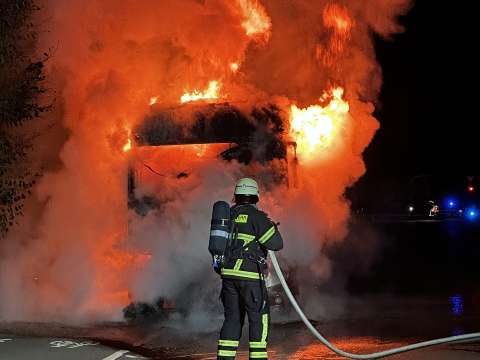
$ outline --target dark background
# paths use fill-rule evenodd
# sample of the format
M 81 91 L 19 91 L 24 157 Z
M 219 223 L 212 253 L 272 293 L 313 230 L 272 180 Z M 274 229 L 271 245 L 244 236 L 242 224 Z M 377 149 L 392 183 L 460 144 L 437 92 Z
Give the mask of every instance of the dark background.
M 364 154 L 368 173 L 346 194 L 352 201 L 353 208 L 368 207 L 375 211 L 386 209 L 392 197 L 402 198 L 409 195 L 413 176 L 432 175 L 437 188 L 444 178 L 449 178 L 446 182 L 451 183 L 451 176 L 458 178 L 458 186 L 466 184 L 466 175 L 479 174 L 479 146 L 477 105 L 479 101 L 477 86 L 478 49 L 477 28 L 480 23 L 479 14 L 472 2 L 464 1 L 437 1 L 417 0 L 408 14 L 400 19 L 406 31 L 389 39 L 376 38 L 377 57 L 383 70 L 384 83 L 375 115 L 382 126 Z
M 353 217 L 349 236 L 344 243 L 330 249 L 330 256 L 336 265 L 335 277 L 347 276 L 347 288 L 353 293 L 380 292 L 412 294 L 458 293 L 475 295 L 480 302 L 478 262 L 480 255 L 480 218 L 473 221 L 453 219 L 442 221 L 372 221 L 368 214 L 407 214 L 407 204 L 416 199 L 432 199 L 442 207 L 446 198 L 455 198 L 465 206 L 480 205 L 480 149 L 478 105 L 480 101 L 478 87 L 478 27 L 480 23 L 480 13 L 471 1 L 437 1 L 417 0 L 413 8 L 400 20 L 406 31 L 388 40 L 376 38 L 377 57 L 383 71 L 384 82 L 375 115 L 382 125 L 364 154 L 367 172 L 347 193 L 347 198 L 351 200 L 354 213 L 363 208 L 368 216 Z M 469 183 L 477 187 L 474 193 L 467 193 Z

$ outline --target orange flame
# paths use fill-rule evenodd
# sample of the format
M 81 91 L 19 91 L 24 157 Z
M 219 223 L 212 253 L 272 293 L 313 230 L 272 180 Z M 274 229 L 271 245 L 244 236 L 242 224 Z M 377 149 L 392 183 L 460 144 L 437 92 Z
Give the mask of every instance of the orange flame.
M 203 157 L 205 154 L 207 150 L 207 145 L 205 144 L 197 144 L 193 146 L 195 147 L 194 148 L 195 154 L 197 157 Z
M 219 91 L 221 84 L 219 81 L 210 81 L 207 89 L 202 92 L 198 90 L 195 90 L 191 93 L 186 93 L 182 95 L 180 99 L 181 103 L 192 102 L 190 101 L 207 100 L 219 99 Z
M 184 152 L 185 145 L 159 147 L 158 153 L 150 155 L 156 162 L 139 157 L 147 147 L 140 147 L 133 130 L 151 118 L 156 121 L 168 120 L 158 131 L 175 131 L 192 127 L 196 110 L 210 117 L 218 109 L 189 109 L 207 103 L 227 99 L 246 116 L 263 104 L 278 105 L 290 118 L 278 125 L 286 126 L 289 140 L 296 140 L 300 162 L 319 159 L 298 171 L 299 192 L 287 192 L 284 186 L 269 186 L 266 207 L 285 217 L 298 210 L 281 211 L 285 201 L 309 198 L 304 208 L 322 220 L 303 233 L 306 249 L 315 252 L 325 239 L 342 239 L 346 233 L 345 225 L 349 215 L 348 204 L 341 198 L 346 186 L 359 178 L 365 170 L 360 154 L 370 141 L 379 125 L 372 115 L 375 106 L 364 99 L 374 99 L 380 80 L 372 39 L 374 32 L 386 37 L 402 30 L 395 17 L 406 12 L 410 1 L 370 1 L 367 6 L 359 6 L 359 0 L 299 1 L 236 0 L 224 1 L 156 1 L 122 1 L 71 0 L 53 1 L 46 11 L 52 16 L 51 31 L 42 33 L 40 41 L 44 48 L 60 42 L 59 53 L 48 66 L 52 84 L 59 84 L 64 114 L 61 124 L 69 133 L 60 154 L 65 166 L 45 175 L 36 190 L 42 199 L 51 199 L 40 222 L 25 219 L 24 225 L 33 227 L 14 232 L 20 243 L 29 243 L 31 234 L 39 234 L 42 246 L 24 246 L 17 260 L 16 246 L 1 256 L 19 276 L 4 282 L 1 276 L 0 319 L 12 308 L 3 305 L 4 299 L 16 301 L 23 312 L 5 315 L 50 319 L 52 311 L 62 319 L 89 316 L 89 307 L 105 319 L 119 314 L 122 305 L 129 301 L 129 291 L 140 300 L 178 293 L 194 279 L 188 277 L 197 267 L 189 267 L 179 279 L 169 277 L 171 269 L 162 262 L 170 256 L 157 243 L 167 244 L 173 233 L 186 237 L 185 222 L 204 221 L 196 206 L 203 204 L 203 194 L 213 192 L 222 194 L 231 175 L 215 178 L 223 171 L 235 176 L 252 172 L 284 177 L 284 163 L 276 161 L 262 165 L 257 161 L 248 166 L 218 160 L 218 154 L 230 148 L 230 144 L 192 145 Z M 137 196 L 158 196 L 161 203 L 167 200 L 169 204 L 145 218 L 128 209 L 127 173 L 135 171 L 135 180 L 146 179 Z M 349 105 L 341 96 L 324 84 L 342 84 L 348 92 Z M 144 248 L 153 251 L 156 266 L 142 268 L 150 256 L 137 251 Z M 291 161 L 288 168 L 297 184 L 297 161 Z M 78 281 L 57 274 L 77 269 Z M 188 203 L 188 212 L 178 217 L 178 205 Z M 271 131 L 268 127 L 258 133 L 268 143 Z M 22 284 L 22 277 L 34 274 L 33 285 Z M 170 281 L 178 281 L 174 292 L 170 292 Z M 60 144 L 52 144 L 52 154 L 58 152 Z M 317 58 L 313 58 L 314 44 L 318 48 Z M 151 283 L 152 277 L 161 283 L 159 287 Z M 68 269 L 71 263 L 79 264 L 76 269 Z M 152 231 L 159 231 L 159 237 L 151 236 Z M 315 273 L 322 273 L 321 267 L 315 267 Z M 328 92 L 317 102 L 324 89 Z M 270 39 L 268 48 L 260 49 Z M 156 279 L 159 270 L 163 278 Z M 69 226 L 58 227 L 59 222 Z
M 102 270 L 101 275 L 96 280 L 96 284 L 99 290 L 99 303 L 117 306 L 126 306 L 132 300 L 126 287 L 124 282 L 125 278 L 111 278 L 117 273 L 128 274 L 137 269 L 143 268 L 151 259 L 152 255 L 146 252 L 140 252 L 112 247 L 109 249 L 98 249 L 95 254 L 96 258 L 96 262 Z
M 325 106 L 317 105 L 312 105 L 306 108 L 299 108 L 293 104 L 290 109 L 290 136 L 297 142 L 297 152 L 303 160 L 310 161 L 318 157 L 322 151 L 329 149 L 333 144 L 337 135 L 342 127 L 349 112 L 349 104 L 343 98 L 344 89 L 339 87 L 330 91 L 330 93 L 324 93 L 320 99 L 321 102 L 325 102 L 330 98 L 329 102 Z
M 231 71 L 235 73 L 236 72 L 237 72 L 239 68 L 239 64 L 235 62 L 232 62 L 230 65 L 230 67 Z
M 316 54 L 317 58 L 321 59 L 325 65 L 330 66 L 334 64 L 337 57 L 344 52 L 348 41 L 351 37 L 351 31 L 354 25 L 354 21 L 351 17 L 347 8 L 338 4 L 329 4 L 324 8 L 323 15 L 323 23 L 326 28 L 331 28 L 333 31 L 329 39 L 326 44 L 317 44 Z
M 353 25 L 353 22 L 346 7 L 336 4 L 330 4 L 325 7 L 323 14 L 323 20 L 325 27 L 329 28 L 333 28 L 336 33 L 344 34 L 342 35 L 346 36 L 350 36 L 350 32 Z
M 242 27 L 245 29 L 247 36 L 255 38 L 267 42 L 270 36 L 271 25 L 271 21 L 264 7 L 260 4 L 258 0 L 238 0 L 241 9 L 244 16 L 244 20 L 242 23 Z
M 149 252 L 135 252 L 117 249 L 113 250 L 109 251 L 102 254 L 102 261 L 107 264 L 111 268 L 121 270 L 134 267 L 142 267 L 151 260 L 152 256 Z
M 130 138 L 130 136 L 127 141 L 123 147 L 123 151 L 126 152 L 130 151 L 132 148 L 132 142 Z

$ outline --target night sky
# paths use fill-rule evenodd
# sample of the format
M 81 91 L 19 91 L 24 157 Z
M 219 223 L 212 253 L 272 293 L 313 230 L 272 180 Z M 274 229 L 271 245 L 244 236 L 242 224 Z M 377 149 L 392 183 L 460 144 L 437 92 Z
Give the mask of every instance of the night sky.
M 467 15 L 474 7 L 466 1 L 451 2 L 419 0 L 409 13 L 401 21 L 406 28 L 405 32 L 394 37 L 392 41 L 378 39 L 376 48 L 378 59 L 383 69 L 384 83 L 376 116 L 381 121 L 381 129 L 364 155 L 369 171 L 375 174 L 384 173 L 393 174 L 444 173 L 451 169 L 460 173 L 478 169 L 477 151 L 472 152 L 480 142 L 473 128 L 477 117 L 475 109 L 477 105 L 473 102 L 476 90 L 470 88 L 477 85 L 473 78 L 479 64 L 475 64 L 474 51 L 478 51 L 479 40 L 474 38 L 476 35 L 472 28 L 480 23 L 480 18 L 473 24 Z M 459 163 L 458 157 L 472 162 L 468 165 Z M 462 38 L 470 43 L 464 44 Z
M 364 204 L 367 198 L 386 196 L 411 180 L 412 176 L 423 174 L 435 174 L 437 178 L 454 174 L 464 179 L 463 175 L 479 173 L 480 140 L 477 122 L 477 105 L 480 101 L 476 91 L 477 83 L 478 55 L 474 54 L 478 49 L 477 31 L 473 29 L 480 24 L 480 19 L 470 19 L 478 14 L 471 1 L 436 1 L 418 0 L 408 14 L 400 19 L 406 31 L 388 40 L 377 38 L 376 43 L 377 58 L 383 69 L 384 83 L 375 115 L 381 123 L 381 128 L 364 154 L 368 172 L 352 190 L 350 198 Z

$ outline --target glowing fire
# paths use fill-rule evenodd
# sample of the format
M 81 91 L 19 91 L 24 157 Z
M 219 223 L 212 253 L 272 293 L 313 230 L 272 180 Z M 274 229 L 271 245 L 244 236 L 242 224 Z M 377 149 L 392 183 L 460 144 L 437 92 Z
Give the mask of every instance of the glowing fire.
M 196 247 L 184 247 L 195 238 L 195 230 L 185 225 L 197 223 L 205 217 L 198 211 L 203 195 L 214 196 L 229 191 L 224 182 L 241 174 L 271 178 L 266 206 L 282 219 L 296 220 L 295 207 L 281 211 L 283 206 L 295 200 L 308 200 L 298 218 L 313 225 L 298 237 L 308 236 L 305 252 L 328 239 L 338 241 L 346 236 L 349 211 L 347 202 L 342 199 L 345 187 L 363 175 L 361 152 L 371 140 L 379 125 L 373 116 L 375 95 L 380 85 L 380 69 L 374 55 L 375 34 L 387 38 L 402 30 L 395 20 L 407 11 L 410 1 L 358 1 L 282 1 L 278 0 L 176 1 L 120 1 L 72 0 L 51 2 L 49 32 L 41 32 L 39 41 L 49 47 L 61 43 L 48 75 L 49 83 L 60 86 L 57 91 L 62 108 L 61 126 L 69 133 L 64 145 L 46 144 L 49 154 L 61 156 L 64 166 L 47 171 L 37 191 L 41 198 L 50 199 L 39 221 L 29 221 L 36 213 L 27 214 L 21 226 L 34 226 L 14 232 L 10 241 L 29 244 L 31 235 L 40 236 L 41 250 L 35 244 L 22 247 L 22 252 L 1 250 L 1 259 L 19 275 L 4 280 L 0 275 L 0 318 L 19 315 L 26 320 L 37 319 L 107 320 L 116 319 L 123 305 L 130 301 L 129 290 L 135 301 L 180 294 L 200 278 L 196 266 L 185 266 L 180 277 L 169 264 L 170 251 L 162 251 L 165 246 L 177 248 L 188 257 Z M 259 127 L 253 136 L 254 156 L 251 165 L 223 161 L 219 154 L 232 149 L 230 144 L 142 146 L 133 129 L 152 129 L 144 143 L 169 139 L 181 141 L 208 135 L 212 118 L 224 127 L 240 126 L 238 131 Z M 295 161 L 266 160 L 281 155 L 283 147 L 275 147 L 281 128 L 285 130 L 290 152 L 296 151 L 302 167 Z M 126 175 L 135 173 L 139 209 L 130 209 Z M 342 84 L 350 101 L 351 111 L 342 90 L 322 84 Z M 282 181 L 286 178 L 298 191 L 287 191 Z M 224 106 L 204 106 L 224 99 L 231 103 Z M 324 268 L 314 266 L 316 275 L 326 276 Z M 78 26 L 87 16 L 89 26 Z M 23 283 L 23 275 L 35 285 Z M 238 121 L 227 121 L 238 114 Z M 140 158 L 148 150 L 153 154 Z M 313 102 L 299 103 L 308 98 Z
M 149 101 L 149 105 L 151 106 L 157 103 L 158 98 L 156 95 L 155 97 L 151 97 Z
M 290 109 L 290 134 L 297 144 L 297 152 L 303 160 L 312 160 L 318 156 L 320 152 L 326 150 L 332 145 L 336 135 L 341 128 L 349 111 L 349 104 L 343 98 L 344 89 L 340 88 L 335 88 L 329 93 L 324 93 L 320 100 L 322 102 L 328 102 L 325 106 L 319 105 L 312 105 L 306 108 L 299 108 L 293 104 Z
M 238 0 L 241 9 L 244 16 L 244 20 L 242 23 L 242 27 L 245 29 L 247 36 L 254 37 L 262 40 L 266 42 L 270 38 L 271 21 L 263 6 L 256 0 Z
M 125 269 L 131 267 L 142 267 L 151 260 L 152 256 L 150 253 L 146 252 L 142 253 L 138 252 L 131 252 L 123 250 L 116 249 L 110 251 L 103 254 L 102 261 L 108 264 L 112 268 L 121 269 Z
M 348 42 L 351 38 L 351 31 L 355 24 L 346 7 L 338 4 L 329 4 L 324 8 L 323 15 L 323 22 L 325 27 L 332 30 L 328 41 L 317 44 L 316 53 L 316 57 L 323 62 L 324 65 L 331 66 L 335 65 L 338 62 L 334 61 L 347 49 Z
M 130 138 L 129 137 L 127 141 L 123 147 L 123 151 L 126 152 L 130 151 L 132 147 L 132 142 Z
M 230 68 L 233 73 L 234 71 L 234 73 L 238 71 L 239 67 L 239 64 L 235 62 L 234 62 L 230 64 Z
M 336 4 L 330 4 L 325 7 L 323 14 L 323 18 L 324 24 L 327 28 L 333 28 L 335 32 L 343 34 L 345 36 L 350 36 L 350 32 L 353 25 L 353 21 L 350 16 L 348 10 L 344 7 L 340 5 Z
M 217 81 L 210 81 L 207 89 L 202 92 L 198 90 L 194 90 L 194 92 L 190 93 L 186 93 L 182 95 L 180 99 L 181 103 L 192 102 L 190 101 L 207 100 L 219 99 L 219 91 L 221 84 Z
M 123 278 L 111 278 L 111 274 L 121 273 L 125 274 L 136 269 L 141 269 L 152 259 L 152 255 L 147 252 L 141 252 L 129 250 L 122 250 L 113 246 L 109 249 L 98 249 L 95 255 L 96 261 L 102 268 L 106 274 L 96 279 L 96 284 L 100 292 L 100 303 L 118 306 L 126 306 L 131 300 L 128 289 L 125 285 Z M 115 284 L 115 290 L 112 290 L 112 284 Z M 111 241 L 115 241 L 113 236 Z
M 194 145 L 195 152 L 197 157 L 203 157 L 205 154 L 207 150 L 207 145 L 205 144 L 197 144 L 199 145 Z

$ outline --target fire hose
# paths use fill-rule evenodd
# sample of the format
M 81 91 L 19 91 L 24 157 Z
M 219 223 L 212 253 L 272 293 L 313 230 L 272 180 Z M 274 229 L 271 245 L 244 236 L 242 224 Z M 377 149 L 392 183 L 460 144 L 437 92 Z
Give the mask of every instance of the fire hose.
M 384 351 L 367 354 L 355 354 L 346 352 L 338 348 L 329 342 L 312 324 L 305 315 L 295 299 L 288 286 L 282 272 L 275 255 L 273 251 L 269 251 L 270 257 L 277 276 L 286 294 L 295 310 L 306 326 L 318 340 L 320 340 L 325 346 L 338 355 L 348 358 L 355 359 L 375 359 L 390 356 L 401 353 L 419 349 L 436 345 L 461 341 L 477 339 L 480 339 L 480 332 L 442 338 L 417 343 Z

